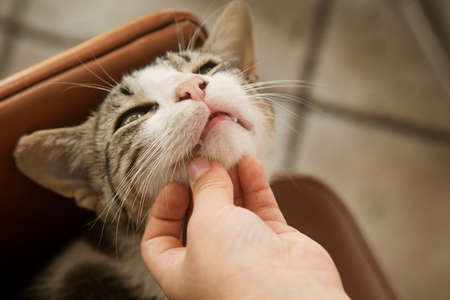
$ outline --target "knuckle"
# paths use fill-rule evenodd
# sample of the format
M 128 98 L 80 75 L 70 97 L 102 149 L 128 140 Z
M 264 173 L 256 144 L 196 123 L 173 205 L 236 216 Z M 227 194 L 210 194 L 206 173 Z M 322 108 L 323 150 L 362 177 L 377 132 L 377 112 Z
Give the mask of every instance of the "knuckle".
M 231 180 L 228 176 L 225 170 L 217 170 L 217 171 L 210 174 L 210 176 L 202 178 L 198 181 L 195 188 L 197 191 L 210 190 L 227 190 L 231 187 L 232 189 L 232 185 Z
M 199 186 L 199 190 L 225 190 L 229 188 L 229 183 L 225 181 L 221 180 L 212 180 L 201 183 Z

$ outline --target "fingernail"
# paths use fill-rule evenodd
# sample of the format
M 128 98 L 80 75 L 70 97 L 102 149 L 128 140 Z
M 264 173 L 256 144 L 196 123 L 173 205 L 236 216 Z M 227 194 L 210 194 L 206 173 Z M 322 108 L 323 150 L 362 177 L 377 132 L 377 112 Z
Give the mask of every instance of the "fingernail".
M 188 171 L 189 176 L 192 183 L 196 182 L 199 177 L 200 177 L 206 172 L 210 169 L 210 161 L 204 158 L 198 158 L 193 161 L 189 164 Z

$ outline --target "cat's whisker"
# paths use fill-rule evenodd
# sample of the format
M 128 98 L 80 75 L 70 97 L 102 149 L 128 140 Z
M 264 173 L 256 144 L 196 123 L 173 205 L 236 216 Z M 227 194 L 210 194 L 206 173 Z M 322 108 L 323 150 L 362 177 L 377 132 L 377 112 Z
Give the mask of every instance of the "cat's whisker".
M 282 80 L 278 80 L 260 81 L 256 82 L 247 84 L 244 86 L 259 86 L 263 85 L 285 83 L 300 84 L 304 84 L 321 85 L 320 83 L 316 83 L 311 81 L 295 79 L 286 79 Z
M 296 95 L 277 93 L 263 93 L 259 94 L 256 94 L 252 96 L 258 99 L 263 99 L 268 101 L 271 103 L 277 103 L 277 100 L 281 100 L 281 101 L 293 103 L 300 104 L 307 106 L 312 106 L 313 104 L 310 100 L 304 97 Z
M 252 87 L 254 88 L 248 87 L 243 90 L 257 92 L 268 90 L 288 89 L 294 89 L 298 90 L 303 89 L 312 89 L 316 87 L 309 85 L 294 85 L 296 86 L 291 85 L 283 84 L 285 85 L 280 84 L 279 85 L 275 85 L 256 87 Z
M 119 209 L 119 211 L 118 220 L 116 224 L 115 239 L 115 244 L 116 256 L 119 257 L 118 240 L 119 227 L 120 221 L 120 216 L 122 212 L 122 209 Z
M 175 27 L 177 38 L 178 48 L 178 52 L 182 52 L 183 48 L 184 50 L 186 45 L 185 43 L 185 39 L 184 34 L 181 29 L 180 31 L 180 26 L 177 18 L 174 13 L 173 17 L 175 21 Z
M 296 102 L 300 101 L 302 102 L 306 102 L 308 101 L 304 98 L 300 96 L 290 94 L 286 93 L 259 93 L 252 95 L 257 98 L 265 97 L 271 99 L 277 99 L 288 100 L 292 100 L 292 102 Z
M 146 175 L 145 176 L 144 174 L 145 178 L 141 187 L 140 195 L 141 193 L 141 198 L 139 202 L 138 218 L 140 219 L 140 217 L 143 211 L 143 207 L 145 199 L 144 198 L 148 193 L 148 188 L 150 185 L 150 179 L 156 170 L 158 170 L 160 165 L 164 166 L 168 164 L 164 161 L 165 157 L 161 155 L 159 155 L 153 163 L 151 168 L 149 168 Z M 173 151 L 173 144 L 171 144 L 167 145 L 167 143 L 164 146 L 165 151 L 172 153 Z M 171 131 L 168 131 L 167 138 L 166 136 L 165 142 L 172 140 L 170 136 Z
M 134 172 L 133 176 L 130 181 L 130 179 L 127 180 L 133 183 L 134 181 L 143 169 L 144 167 L 148 165 L 147 161 L 155 155 L 157 151 L 159 151 L 161 147 L 160 142 L 166 138 L 167 134 L 165 132 L 164 134 L 156 138 L 146 149 L 139 159 L 138 163 L 133 167 L 127 175 L 127 179 L 130 173 Z M 135 173 L 134 170 L 136 167 L 136 165 L 139 165 L 139 168 Z
M 222 5 L 217 8 L 211 13 L 201 22 L 200 26 L 197 26 L 197 27 L 190 39 L 186 48 L 187 50 L 192 51 L 198 38 L 198 36 L 203 27 L 204 27 L 210 18 L 216 15 L 217 15 L 218 12 L 222 10 L 225 5 Z
M 287 90 L 285 89 L 291 90 L 295 90 L 310 89 L 317 88 L 317 85 L 302 83 L 296 83 L 298 84 L 290 83 L 275 83 L 271 84 L 256 86 L 245 86 L 244 89 L 246 91 L 258 92 L 268 90 L 273 90 L 275 91 L 280 89 Z
M 175 132 L 168 131 L 169 135 L 163 140 L 170 143 L 164 145 L 165 152 L 172 153 L 171 157 L 159 156 L 157 158 L 153 163 L 151 168 L 147 171 L 146 178 L 143 185 L 141 186 L 141 190 L 140 195 L 147 195 L 151 183 L 152 182 L 148 179 L 153 177 L 157 171 L 161 176 L 162 172 L 157 170 L 160 170 L 159 166 L 165 166 L 170 165 L 170 161 L 176 161 L 175 165 L 171 169 L 171 171 L 166 169 L 166 176 L 161 180 L 164 182 L 171 182 L 173 179 L 180 163 L 182 159 L 186 157 L 186 156 L 190 150 L 188 149 L 184 149 L 177 144 L 173 142 L 174 138 Z M 144 197 L 142 196 L 140 200 L 139 212 L 138 217 L 139 223 L 138 221 L 139 227 L 144 226 L 146 217 L 149 213 L 144 211 Z
M 247 68 L 242 69 L 242 73 L 246 73 L 250 70 L 256 71 L 255 70 L 256 66 L 257 66 L 263 63 L 264 61 L 264 59 L 260 58 L 262 59 L 255 60 L 255 62 L 246 67 Z
M 140 173 L 146 165 L 144 158 L 146 158 L 150 152 L 151 156 L 156 150 L 154 148 L 158 145 L 159 139 L 156 139 L 156 140 L 152 142 L 148 148 L 147 147 L 143 154 L 142 155 L 138 160 L 131 170 L 128 171 L 124 178 L 123 178 L 118 191 L 120 193 L 124 193 L 124 194 L 126 198 L 128 194 L 131 189 L 133 189 L 135 182 L 136 179 Z M 128 185 L 125 190 L 121 188 L 122 184 L 123 183 L 128 184 Z M 134 174 L 133 175 L 130 179 L 130 174 Z
M 115 219 L 118 218 L 117 221 L 118 223 L 120 219 L 120 217 L 118 217 L 118 211 L 123 209 L 124 202 L 128 199 L 129 194 L 134 188 L 137 183 L 137 180 L 135 180 L 140 172 L 144 167 L 147 164 L 143 163 L 138 169 L 135 173 L 132 179 L 132 180 L 126 180 L 125 182 L 126 184 L 119 187 L 117 191 L 117 197 L 123 199 L 121 205 L 116 213 L 113 218 L 113 222 L 115 222 Z M 132 207 L 133 209 L 135 201 L 136 197 L 136 194 L 132 203 Z M 127 179 L 130 177 L 126 176 Z
M 132 187 L 130 184 L 127 186 L 129 179 L 129 174 L 126 174 L 119 184 L 116 190 L 116 194 L 114 195 L 113 196 L 113 201 L 110 202 L 111 204 L 108 208 L 107 215 L 109 212 L 109 211 L 113 205 L 112 204 L 117 202 L 115 201 L 118 199 L 119 199 L 121 194 L 125 194 L 124 195 L 125 200 L 128 196 L 128 192 Z M 134 170 L 136 167 L 136 165 L 135 165 L 129 173 L 134 171 Z M 123 193 L 125 188 L 127 189 L 125 193 Z M 135 175 L 136 177 L 139 172 L 138 172 Z M 115 216 L 113 219 L 113 223 L 115 218 Z M 151 149 L 146 149 L 149 150 Z M 120 209 L 122 208 L 117 208 Z
M 272 81 L 263 81 L 247 84 L 243 86 L 244 90 L 252 92 L 258 92 L 272 89 L 276 90 L 281 89 L 294 89 L 298 90 L 311 89 L 319 89 L 322 91 L 333 91 L 334 87 L 328 84 L 307 81 L 301 80 L 274 80 Z
M 314 88 L 310 86 L 293 87 L 291 86 L 275 86 L 277 87 L 273 87 L 253 88 L 249 88 L 245 89 L 246 93 L 251 94 L 261 94 L 272 93 L 277 94 L 275 93 L 284 94 L 294 95 L 303 94 L 297 91 L 304 90 L 311 90 Z M 292 88 L 296 90 L 296 92 L 291 92 Z M 279 92 L 282 90 L 288 90 L 285 92 Z
M 140 186 L 139 184 L 137 194 L 133 202 L 133 208 L 137 200 L 138 205 L 137 212 L 137 227 L 139 228 L 140 225 L 138 220 L 141 218 L 141 211 L 147 196 L 148 196 L 147 188 L 146 187 L 151 184 L 150 178 L 154 171 L 154 170 L 158 168 L 161 155 L 160 155 L 162 148 L 161 144 L 158 142 L 158 148 L 154 151 L 148 155 L 144 156 L 144 160 L 143 165 L 148 166 L 143 175 L 144 180 L 140 180 Z
M 100 90 L 109 93 L 111 92 L 111 90 L 104 86 L 96 84 L 79 83 L 71 82 L 53 82 L 47 84 L 61 84 L 68 85 L 72 86 L 64 90 L 66 91 L 73 88 L 79 87 L 90 88 Z
M 159 139 L 154 140 L 152 144 L 146 150 L 142 155 L 137 165 L 140 165 L 137 171 L 133 172 L 136 167 L 136 165 L 128 173 L 124 179 L 128 179 L 124 182 L 128 184 L 124 189 L 119 186 L 118 190 L 118 194 L 123 194 L 125 199 L 128 198 L 128 194 L 134 187 L 137 183 L 136 179 L 141 171 L 146 167 L 150 165 L 150 160 L 160 148 L 160 141 L 166 137 L 164 135 L 157 138 Z M 131 210 L 133 210 L 134 204 L 135 206 L 136 198 L 142 193 L 138 193 L 133 199 L 132 206 Z M 134 172 L 133 176 L 130 181 L 129 174 L 129 173 Z M 158 146 L 158 148 L 155 149 L 155 146 Z M 142 195 L 143 198 L 146 195 Z
M 95 59 L 96 60 L 94 60 L 96 64 L 108 78 L 112 81 L 113 85 L 111 85 L 111 88 L 115 86 L 121 84 L 116 80 L 114 79 L 110 73 L 106 71 L 106 70 L 98 61 L 94 56 Z
M 279 118 L 275 120 L 277 121 L 275 122 L 281 122 L 290 130 L 297 134 L 300 134 L 299 130 L 295 128 L 290 124 L 292 123 L 281 118 Z M 301 118 L 302 116 L 290 110 L 282 105 L 278 104 L 276 104 L 274 105 L 283 111 L 284 111 L 295 118 Z
M 283 105 L 278 103 L 274 103 L 275 107 L 276 107 L 282 110 L 283 111 L 284 111 L 295 118 L 297 118 L 302 117 L 299 114 L 294 111 Z
M 109 202 L 109 206 L 108 203 L 101 213 L 102 218 L 104 214 L 105 223 L 108 219 L 108 216 L 111 210 L 115 205 L 117 202 L 117 200 L 120 200 L 121 204 L 117 209 L 116 213 L 114 214 L 113 219 L 110 223 L 115 223 L 116 216 L 122 208 L 122 207 L 124 200 L 121 199 L 122 189 L 124 189 L 124 183 L 127 183 L 126 176 L 121 180 L 121 181 L 115 192 L 116 193 L 112 195 L 112 201 Z M 127 195 L 125 195 L 125 200 L 127 197 Z
M 107 85 L 108 87 L 113 88 L 114 86 L 114 84 L 110 82 L 109 82 L 97 74 L 91 69 L 88 67 L 87 63 L 83 62 L 78 55 L 77 58 L 81 66 L 87 71 L 100 81 Z M 96 59 L 94 55 L 93 56 L 95 62 L 96 60 Z
M 64 90 L 64 91 L 68 91 L 77 87 L 85 87 L 94 89 L 103 91 L 108 92 L 109 92 L 108 90 L 103 88 L 87 85 L 79 85 L 77 86 L 69 87 Z
M 271 97 L 267 96 L 259 96 L 258 99 L 264 100 L 278 107 L 280 107 L 286 109 L 290 109 L 285 105 L 288 104 L 300 104 L 304 107 L 314 111 L 318 113 L 319 112 L 321 112 L 320 107 L 317 107 L 314 103 L 307 99 L 302 97 L 297 96 L 291 99 L 290 97 L 284 98 L 274 98 L 272 95 Z M 296 118 L 301 116 L 300 115 L 296 115 Z M 276 100 L 282 100 L 281 103 Z M 294 113 L 293 111 L 290 113 Z

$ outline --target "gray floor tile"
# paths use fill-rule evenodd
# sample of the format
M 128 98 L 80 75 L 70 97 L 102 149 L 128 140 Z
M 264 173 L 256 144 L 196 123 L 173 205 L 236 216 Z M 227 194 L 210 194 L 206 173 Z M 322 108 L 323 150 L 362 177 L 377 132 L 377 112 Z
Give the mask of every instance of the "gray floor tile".
M 131 3 L 126 5 L 121 1 L 99 0 L 94 2 L 89 0 L 71 1 L 32 0 L 24 18 L 25 23 L 30 26 L 36 27 L 48 32 L 80 38 L 90 38 L 118 27 L 145 15 L 164 9 L 179 9 L 195 11 L 202 11 L 208 14 L 208 6 L 212 12 L 214 8 L 209 1 L 201 0 L 188 1 L 172 0 L 158 0 L 154 1 L 140 0 L 136 0 Z M 223 1 L 218 1 L 219 6 Z
M 336 119 L 331 116 L 314 114 L 308 118 L 303 145 L 299 158 L 297 168 L 304 173 L 312 174 L 330 184 L 342 197 L 356 218 L 401 299 L 417 300 L 426 299 L 438 299 L 442 300 L 450 298 L 450 261 L 449 257 L 450 249 L 450 148 L 448 144 L 435 144 L 395 133 L 368 127 L 348 121 Z
M 116 28 L 137 18 L 157 11 L 171 9 L 193 11 L 210 26 L 213 22 L 227 1 L 221 0 L 216 1 L 198 0 L 189 1 L 173 0 L 160 0 L 154 1 L 140 0 L 134 1 L 132 5 L 119 6 L 117 1 L 99 0 L 94 5 L 88 0 L 65 2 L 48 0 L 30 1 L 24 16 L 24 21 L 27 26 L 55 35 L 70 37 L 70 39 L 87 39 Z M 254 12 L 255 34 L 255 39 L 257 47 L 257 66 L 263 79 L 269 80 L 276 79 L 296 78 L 298 74 L 298 69 L 301 64 L 302 53 L 308 40 L 308 27 L 316 1 L 310 0 L 298 4 L 293 0 L 288 0 L 284 6 L 276 5 L 270 1 L 250 2 Z M 267 22 L 268 18 L 279 20 L 276 24 Z M 283 53 L 283 58 L 278 57 L 277 53 Z
M 34 38 L 20 37 L 14 41 L 13 45 L 12 54 L 11 60 L 9 61 L 5 70 L 0 70 L 0 77 L 5 77 L 7 76 L 23 70 L 35 64 L 53 56 L 62 52 L 68 48 L 66 47 L 59 46 Z
M 305 62 L 307 47 L 313 37 L 311 35 L 311 28 L 318 6 L 319 2 L 314 0 L 300 1 L 291 0 L 282 2 L 284 5 L 268 0 L 250 2 L 253 12 L 253 18 L 255 25 L 255 38 L 257 57 L 257 68 L 261 80 L 265 81 L 289 79 L 298 79 Z M 277 149 L 287 149 L 291 133 L 297 131 L 294 127 L 293 122 L 296 118 L 294 104 L 277 99 L 274 107 L 276 112 L 276 134 L 274 142 Z M 287 151 L 273 151 L 271 170 L 276 171 L 282 168 Z M 277 89 L 275 92 L 297 94 L 299 90 L 291 89 Z
M 87 39 L 116 28 L 137 18 L 157 11 L 171 9 L 192 11 L 209 25 L 213 23 L 227 1 L 221 0 L 214 1 L 200 0 L 183 1 L 179 0 L 157 0 L 153 1 L 141 0 L 133 1 L 133 5 L 119 5 L 119 1 L 101 0 L 94 2 L 87 0 L 65 2 L 49 0 L 30 1 L 29 8 L 25 13 L 24 21 L 27 26 L 62 36 Z M 288 0 L 282 5 L 265 0 L 263 1 L 249 1 L 254 13 L 255 32 L 258 57 L 257 66 L 260 70 L 260 76 L 265 79 L 273 79 L 296 78 L 302 52 L 309 37 L 308 32 L 312 16 L 312 11 L 317 5 L 317 1 L 310 0 L 300 2 L 293 0 Z M 279 57 L 279 53 L 283 53 L 283 57 Z
M 384 115 L 398 119 L 403 119 L 424 126 L 440 129 L 450 130 L 450 99 L 434 76 L 433 72 L 411 33 L 392 3 L 388 1 L 382 1 L 338 0 L 333 12 L 329 31 L 324 45 L 316 81 L 325 85 L 315 91 L 315 96 L 321 101 L 354 109 Z
M 7 68 L 8 51 L 9 53 L 8 49 L 10 41 L 7 36 L 4 32 L 0 30 L 0 81 L 4 75 L 9 71 L 5 70 L 6 66 Z
M 3 55 L 2 51 L 4 48 L 6 40 L 6 36 L 1 30 L 0 32 L 0 62 L 2 59 L 2 53 Z
M 4 0 L 0 1 L 0 18 L 3 18 L 9 16 L 12 10 L 14 4 L 15 3 L 13 2 L 17 0 Z

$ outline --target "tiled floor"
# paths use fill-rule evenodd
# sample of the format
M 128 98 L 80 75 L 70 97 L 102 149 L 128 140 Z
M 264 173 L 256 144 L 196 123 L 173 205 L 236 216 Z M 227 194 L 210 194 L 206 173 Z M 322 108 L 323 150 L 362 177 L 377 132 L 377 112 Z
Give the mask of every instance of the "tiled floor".
M 413 1 L 362 0 L 287 0 L 283 1 L 249 0 L 254 12 L 255 34 L 258 56 L 257 68 L 263 80 L 286 79 L 306 79 L 318 84 L 313 90 L 290 92 L 302 96 L 308 96 L 309 104 L 301 109 L 297 106 L 285 104 L 283 109 L 278 109 L 276 145 L 283 149 L 292 149 L 279 153 L 274 159 L 274 170 L 292 170 L 312 174 L 326 181 L 341 195 L 356 218 L 388 277 L 401 299 L 450 299 L 450 187 L 450 98 L 438 75 L 443 74 L 434 70 L 396 3 L 408 4 Z M 138 17 L 157 10 L 173 8 L 193 11 L 211 24 L 225 1 L 137 0 L 130 5 L 108 0 L 93 1 L 13 0 L 1 0 L 0 5 L 0 77 L 6 76 L 62 51 L 82 41 L 124 24 Z M 443 5 L 442 16 L 450 10 L 450 5 Z
M 450 277 L 450 240 L 449 236 L 450 188 L 450 153 L 449 144 L 424 140 L 405 134 L 327 114 L 310 114 L 308 118 L 302 145 L 297 156 L 297 168 L 303 172 L 311 174 L 326 181 L 345 199 L 363 230 L 391 281 L 395 282 L 397 291 L 402 299 L 449 299 L 448 284 Z
M 317 74 L 316 81 L 329 86 L 329 88 L 317 89 L 314 94 L 315 98 L 326 103 L 337 105 L 357 111 L 362 111 L 374 114 L 383 115 L 396 119 L 403 120 L 428 127 L 450 130 L 450 102 L 443 88 L 436 79 L 431 68 L 404 21 L 398 16 L 387 1 L 366 1 L 348 0 L 337 2 L 332 15 L 328 37 L 323 48 Z

